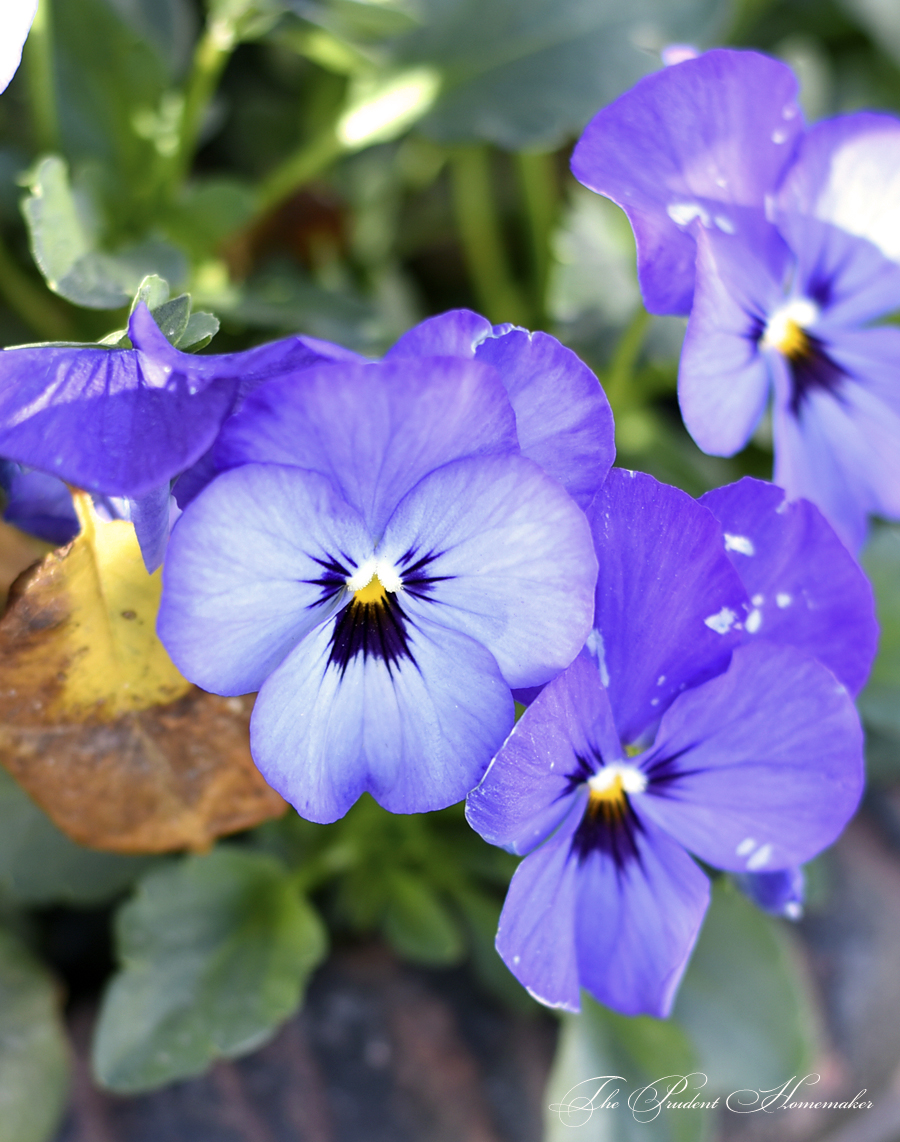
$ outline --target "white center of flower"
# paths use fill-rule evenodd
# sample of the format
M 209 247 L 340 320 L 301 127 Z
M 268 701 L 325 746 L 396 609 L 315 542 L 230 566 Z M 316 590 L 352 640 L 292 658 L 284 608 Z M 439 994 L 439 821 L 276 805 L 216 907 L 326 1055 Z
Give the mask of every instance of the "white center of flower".
M 388 592 L 396 592 L 402 588 L 402 579 L 395 567 L 389 560 L 370 557 L 357 568 L 353 575 L 348 577 L 346 581 L 347 587 L 355 593 L 362 592 L 377 579 L 379 587 Z
M 605 766 L 587 780 L 587 784 L 592 794 L 614 798 L 621 792 L 628 793 L 641 793 L 645 791 L 647 784 L 646 776 L 641 770 L 631 764 L 620 762 L 615 762 Z
M 791 359 L 802 355 L 807 351 L 808 342 L 804 331 L 815 323 L 819 315 L 819 308 L 810 298 L 795 298 L 774 312 L 768 321 L 761 340 L 764 345 L 777 350 Z

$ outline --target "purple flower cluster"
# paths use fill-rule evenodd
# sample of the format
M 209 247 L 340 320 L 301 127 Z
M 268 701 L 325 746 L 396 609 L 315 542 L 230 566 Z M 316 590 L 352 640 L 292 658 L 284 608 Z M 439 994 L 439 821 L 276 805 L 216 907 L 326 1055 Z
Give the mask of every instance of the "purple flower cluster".
M 653 313 L 690 314 L 679 374 L 679 398 L 685 425 L 703 450 L 729 456 L 745 445 L 771 399 L 776 481 L 794 498 L 805 497 L 818 505 L 851 549 L 857 551 L 865 538 L 868 514 L 900 519 L 900 329 L 874 323 L 900 311 L 900 205 L 895 191 L 900 168 L 900 120 L 883 114 L 858 113 L 827 120 L 804 131 L 795 78 L 787 65 L 752 52 L 715 50 L 652 74 L 595 116 L 576 147 L 571 168 L 584 185 L 612 199 L 628 213 L 637 241 L 639 280 L 647 308 Z
M 579 658 L 543 690 L 518 723 L 468 802 L 468 820 L 487 840 L 526 856 L 514 877 L 500 922 L 497 947 L 510 969 L 539 1000 L 577 1011 L 581 985 L 604 1003 L 630 1014 L 668 1014 L 709 900 L 709 880 L 690 856 L 742 876 L 742 885 L 768 910 L 792 914 L 797 905 L 797 868 L 836 838 L 856 804 L 862 787 L 862 740 L 851 694 L 863 683 L 878 635 L 867 581 L 820 514 L 808 503 L 787 506 L 779 489 L 750 479 L 711 494 L 705 505 L 645 475 L 613 469 L 588 511 L 599 563 L 593 629 Z M 818 557 L 815 564 L 797 556 L 807 543 Z
M 878 642 L 871 589 L 859 566 L 818 509 L 797 494 L 810 490 L 845 535 L 858 537 L 860 518 L 889 504 L 874 473 L 888 458 L 872 443 L 868 483 L 847 459 L 881 414 L 871 350 L 859 345 L 858 325 L 884 312 L 899 270 L 872 237 L 851 233 L 840 214 L 847 187 L 834 172 L 838 133 L 802 136 L 790 72 L 764 57 L 719 51 L 652 76 L 593 121 L 576 153 L 577 171 L 601 170 L 596 186 L 624 203 L 636 227 L 644 295 L 659 312 L 692 311 L 682 370 L 682 403 L 691 428 L 708 446 L 733 451 L 753 428 L 774 377 L 779 468 L 789 492 L 750 478 L 696 500 L 645 475 L 614 469 L 613 415 L 594 374 L 556 339 L 457 311 L 416 325 L 378 363 L 301 335 L 240 353 L 193 357 L 171 347 L 143 305 L 130 318 L 130 349 L 49 345 L 0 353 L 0 443 L 8 518 L 57 543 L 73 534 L 64 481 L 116 501 L 109 508 L 133 520 L 149 570 L 164 562 L 158 633 L 189 680 L 223 696 L 257 691 L 250 745 L 263 776 L 311 821 L 335 821 L 366 791 L 391 812 L 429 811 L 468 797 L 468 820 L 488 840 L 523 855 L 501 918 L 497 947 L 513 972 L 544 1003 L 577 1009 L 580 986 L 623 1012 L 667 1014 L 708 904 L 709 878 L 694 858 L 730 873 L 765 910 L 795 916 L 802 899 L 802 864 L 833 841 L 856 807 L 862 784 L 862 735 L 852 699 L 864 683 Z M 514 695 L 531 704 L 514 727 Z M 746 131 L 766 142 L 748 149 Z

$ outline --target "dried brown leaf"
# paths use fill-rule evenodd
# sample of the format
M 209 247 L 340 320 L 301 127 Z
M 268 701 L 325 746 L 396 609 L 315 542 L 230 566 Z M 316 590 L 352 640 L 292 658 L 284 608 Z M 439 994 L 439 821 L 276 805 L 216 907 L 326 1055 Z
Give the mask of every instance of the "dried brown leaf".
M 250 758 L 248 728 L 252 698 L 220 698 L 193 687 L 178 673 L 154 632 L 160 575 L 146 575 L 130 523 L 99 521 L 82 500 L 79 505 L 85 530 L 71 545 L 50 554 L 15 581 L 0 627 L 0 761 L 69 837 L 91 847 L 131 854 L 207 848 L 216 837 L 282 814 L 285 802 L 266 784 Z

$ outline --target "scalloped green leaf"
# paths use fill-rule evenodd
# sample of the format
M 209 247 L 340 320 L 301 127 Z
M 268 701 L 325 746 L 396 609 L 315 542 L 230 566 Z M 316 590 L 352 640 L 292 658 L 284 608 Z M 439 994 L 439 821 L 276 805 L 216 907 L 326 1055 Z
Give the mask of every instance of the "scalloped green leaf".
M 9 932 L 0 930 L 0 1142 L 46 1142 L 55 1132 L 65 1107 L 69 1080 L 69 1049 L 60 1014 L 60 990 L 54 979 Z
M 224 845 L 206 855 L 190 857 L 153 872 L 141 881 L 135 898 L 121 909 L 115 926 L 121 967 L 104 996 L 93 1049 L 93 1068 L 100 1084 L 120 1092 L 148 1090 L 200 1073 L 216 1058 L 239 1056 L 263 1044 L 300 1005 L 309 975 L 326 953 L 326 934 L 318 915 L 298 893 L 284 867 L 270 856 Z

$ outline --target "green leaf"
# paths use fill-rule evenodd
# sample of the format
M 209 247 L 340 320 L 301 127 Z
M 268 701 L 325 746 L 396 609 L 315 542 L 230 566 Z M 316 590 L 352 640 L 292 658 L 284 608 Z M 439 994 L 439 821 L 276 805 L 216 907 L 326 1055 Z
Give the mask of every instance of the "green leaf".
M 435 65 L 444 75 L 444 86 L 433 110 L 421 124 L 423 132 L 443 142 L 489 141 L 510 149 L 555 148 L 580 130 L 596 111 L 657 65 L 653 54 L 670 41 L 709 42 L 715 39 L 730 6 L 722 0 L 634 0 L 626 8 L 617 0 L 469 0 L 423 0 L 418 6 L 424 26 L 401 41 L 396 52 L 402 63 Z
M 163 305 L 169 300 L 170 290 L 168 282 L 154 273 L 144 278 L 140 284 L 132 300 L 130 311 L 132 315 L 139 304 L 144 303 L 152 311 Z
M 23 201 L 22 209 L 28 226 L 34 258 L 51 289 L 74 303 L 88 308 L 113 309 L 128 303 L 145 278 L 157 273 L 168 280 L 182 280 L 186 274 L 185 258 L 173 247 L 158 240 L 148 240 L 110 254 L 97 249 L 96 225 L 89 203 L 71 189 L 66 163 L 57 156 L 49 156 L 39 163 L 29 183 L 31 195 Z
M 151 307 L 151 312 L 157 325 L 170 343 L 177 345 L 186 332 L 189 324 L 191 309 L 191 299 L 189 294 L 182 294 L 155 307 Z
M 212 339 L 220 328 L 220 322 L 216 316 L 208 312 L 198 311 L 190 316 L 184 331 L 175 343 L 180 350 L 195 352 L 205 347 Z
M 146 304 L 160 329 L 170 343 L 185 351 L 197 351 L 207 345 L 218 331 L 220 323 L 213 314 L 203 312 L 191 313 L 192 302 L 191 295 L 186 293 L 170 299 L 168 282 L 156 275 L 149 275 L 143 279 L 132 301 L 131 314 L 141 302 Z M 126 330 L 119 330 L 103 339 L 103 344 L 132 346 Z
M 171 134 L 158 129 L 160 119 L 174 125 L 179 107 L 172 94 L 170 66 L 148 37 L 135 30 L 133 22 L 122 18 L 118 8 L 128 9 L 131 0 L 54 0 L 53 9 L 56 100 L 60 122 L 60 137 L 65 156 L 80 170 L 90 163 L 107 213 L 122 235 L 146 232 L 149 207 L 154 205 L 158 188 L 157 176 L 168 157 L 162 152 L 172 144 Z
M 21 904 L 42 905 L 61 903 L 87 906 L 100 904 L 114 898 L 146 871 L 153 858 L 123 856 L 91 850 L 76 844 L 65 836 L 34 803 L 7 772 L 0 767 L 0 888 Z
M 68 1087 L 69 1050 L 59 1011 L 59 989 L 53 979 L 9 932 L 0 930 L 0 1142 L 46 1142 L 54 1134 L 65 1107 Z
M 282 864 L 265 855 L 225 845 L 204 856 L 190 857 L 150 874 L 140 884 L 136 898 L 122 909 L 117 919 L 117 945 L 122 967 L 105 993 L 92 1055 L 96 1075 L 104 1086 L 122 1092 L 148 1090 L 201 1072 L 217 1057 L 234 1057 L 262 1045 L 299 1006 L 308 976 L 325 955 L 326 937 L 318 916 L 294 888 Z
M 777 921 L 755 908 L 725 877 L 715 882 L 711 905 L 676 1001 L 674 1016 L 690 1035 L 700 1054 L 700 1068 L 708 1075 L 710 1089 L 721 1094 L 744 1088 L 759 1089 L 776 1086 L 802 1071 L 815 1052 L 815 1020 L 808 996 L 808 986 L 786 936 L 783 921 Z
M 412 961 L 437 966 L 458 962 L 464 954 L 465 945 L 459 925 L 424 878 L 408 872 L 398 870 L 391 873 L 388 889 L 389 895 L 382 928 L 384 935 L 400 955 Z
M 168 209 L 163 220 L 165 230 L 170 239 L 198 260 L 212 257 L 224 239 L 238 231 L 252 219 L 255 208 L 255 196 L 251 188 L 235 179 L 220 178 L 193 183 L 184 190 L 177 202 Z
M 83 201 L 79 203 L 71 189 L 66 162 L 58 156 L 49 156 L 39 163 L 28 181 L 31 196 L 23 201 L 22 208 L 30 233 L 34 259 L 51 289 L 58 290 L 59 284 L 94 247 L 95 236 L 92 220 Z
M 646 1017 L 629 1018 L 605 1009 L 583 992 L 580 1015 L 564 1015 L 559 1045 L 548 1085 L 545 1142 L 557 1142 L 574 1137 L 587 1142 L 696 1142 L 706 1136 L 713 1120 L 710 1109 L 666 1110 L 651 1118 L 652 1111 L 636 1117 L 628 1105 L 628 1096 L 667 1076 L 688 1076 L 697 1070 L 697 1056 L 689 1040 L 679 1025 Z M 672 1095 L 688 1101 L 697 1093 L 698 1101 L 708 1101 L 707 1092 L 692 1081 L 683 1095 Z
M 875 590 L 879 623 L 881 630 L 878 652 L 868 684 L 858 699 L 858 707 L 868 727 L 876 732 L 867 736 L 867 756 L 872 770 L 880 777 L 895 778 L 900 774 L 900 526 L 881 525 L 874 529 L 861 560 Z
M 151 45 L 166 66 L 169 74 L 174 77 L 183 73 L 190 61 L 197 30 L 197 15 L 190 0 L 116 0 L 116 10 L 130 28 L 139 35 L 141 39 Z

